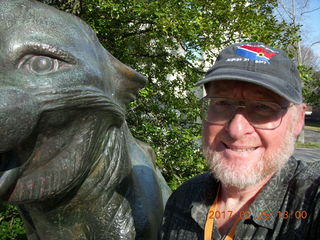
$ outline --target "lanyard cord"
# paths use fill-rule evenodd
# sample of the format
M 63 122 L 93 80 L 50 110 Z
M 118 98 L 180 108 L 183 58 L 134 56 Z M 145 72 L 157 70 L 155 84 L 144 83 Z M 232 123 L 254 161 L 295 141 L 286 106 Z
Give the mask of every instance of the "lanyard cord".
M 214 227 L 214 221 L 215 213 L 217 208 L 217 204 L 219 196 L 221 186 L 219 185 L 218 191 L 215 199 L 209 210 L 206 221 L 205 225 L 204 240 L 211 240 L 212 238 L 212 234 Z M 242 218 L 238 217 L 233 224 L 232 227 L 225 238 L 225 240 L 233 240 L 235 233 L 237 224 L 241 219 Z
M 205 222 L 205 227 L 204 240 L 211 240 L 212 238 L 212 234 L 214 227 L 214 218 L 217 206 L 217 203 L 220 190 L 220 184 L 218 188 L 217 194 L 213 203 L 211 206 L 207 215 L 206 224 Z M 210 216 L 210 213 L 214 214 Z

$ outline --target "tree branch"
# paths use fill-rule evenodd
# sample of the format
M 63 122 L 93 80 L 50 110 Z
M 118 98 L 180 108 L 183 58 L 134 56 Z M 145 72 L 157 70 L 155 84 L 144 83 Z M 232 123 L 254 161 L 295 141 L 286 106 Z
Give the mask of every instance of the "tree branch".
M 320 7 L 316 8 L 312 10 L 307 11 L 300 14 L 302 15 L 314 12 L 320 10 Z
M 287 15 L 291 20 L 294 20 L 294 16 L 295 17 L 291 10 L 288 8 L 286 6 L 283 2 L 282 0 L 278 2 L 280 3 L 279 4 Z

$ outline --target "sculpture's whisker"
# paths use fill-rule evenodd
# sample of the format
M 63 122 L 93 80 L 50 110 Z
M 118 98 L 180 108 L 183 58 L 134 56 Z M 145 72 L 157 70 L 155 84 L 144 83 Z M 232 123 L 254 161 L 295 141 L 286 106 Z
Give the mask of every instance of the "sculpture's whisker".
M 119 119 L 123 120 L 125 117 L 125 110 L 121 106 L 108 96 L 100 90 L 93 88 L 89 88 L 77 87 L 75 88 L 71 88 L 61 89 L 58 91 L 43 91 L 36 93 L 36 97 L 41 100 L 40 101 L 42 105 L 41 108 L 41 112 L 55 111 L 69 109 L 94 109 L 109 112 Z

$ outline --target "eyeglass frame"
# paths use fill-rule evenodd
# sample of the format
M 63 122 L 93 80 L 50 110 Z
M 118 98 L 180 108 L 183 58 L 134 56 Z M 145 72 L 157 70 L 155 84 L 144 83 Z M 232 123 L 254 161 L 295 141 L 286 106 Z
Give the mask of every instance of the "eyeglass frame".
M 241 102 L 253 102 L 270 103 L 278 106 L 279 108 L 280 120 L 277 126 L 270 128 L 256 126 L 256 124 L 251 121 L 248 117 L 247 115 L 247 111 L 245 109 L 242 114 L 246 119 L 254 128 L 264 130 L 272 130 L 277 128 L 281 125 L 284 114 L 284 112 L 294 105 L 295 104 L 291 103 L 290 102 L 288 106 L 282 106 L 275 102 L 269 101 L 258 100 L 244 99 L 231 98 L 221 97 L 212 97 L 206 96 L 199 100 L 199 101 L 201 105 L 201 114 L 200 114 L 202 119 L 211 124 L 216 125 L 223 126 L 230 122 L 238 112 L 238 109 L 241 108 L 246 109 L 247 105 L 245 103 L 234 105 L 235 109 L 234 113 L 230 119 L 225 121 L 224 123 L 215 123 L 208 120 L 206 116 L 205 118 L 203 113 L 204 107 L 204 103 L 206 100 L 215 99 L 223 99 Z

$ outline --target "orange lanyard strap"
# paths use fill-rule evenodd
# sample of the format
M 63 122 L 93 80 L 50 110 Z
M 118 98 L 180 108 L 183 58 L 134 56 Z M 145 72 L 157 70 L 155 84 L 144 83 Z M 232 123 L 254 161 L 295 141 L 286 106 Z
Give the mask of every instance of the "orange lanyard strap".
M 217 205 L 220 189 L 220 184 L 218 188 L 217 194 L 213 203 L 211 206 L 207 215 L 205 226 L 204 239 L 205 240 L 211 240 L 212 238 L 212 234 L 214 227 L 214 218 L 217 207 Z
M 233 240 L 234 238 L 235 233 L 237 225 L 241 218 L 239 217 L 238 217 L 233 224 L 232 227 L 225 238 L 225 240 Z
M 211 240 L 212 238 L 212 234 L 214 227 L 214 220 L 215 214 L 217 207 L 218 197 L 219 199 L 220 186 L 219 186 L 217 194 L 213 204 L 211 206 L 208 213 L 205 225 L 204 240 Z M 232 226 L 232 227 L 225 238 L 225 240 L 233 240 L 238 222 L 240 221 L 240 217 L 236 219 Z

